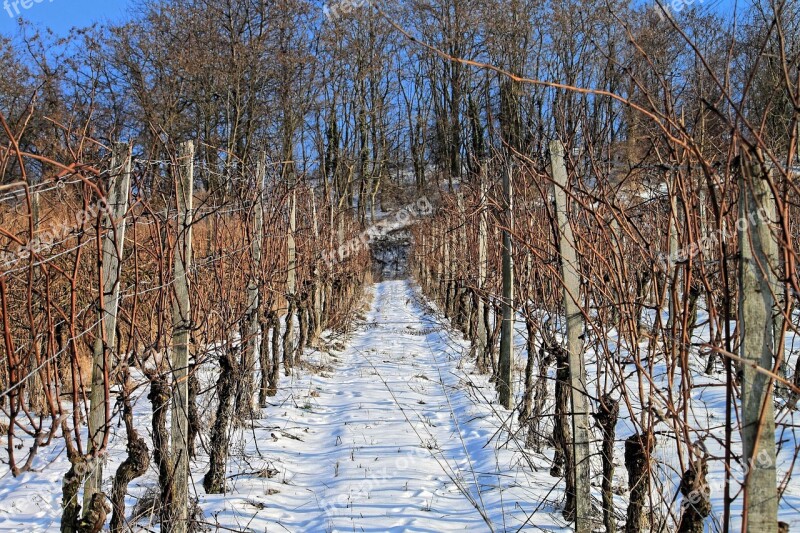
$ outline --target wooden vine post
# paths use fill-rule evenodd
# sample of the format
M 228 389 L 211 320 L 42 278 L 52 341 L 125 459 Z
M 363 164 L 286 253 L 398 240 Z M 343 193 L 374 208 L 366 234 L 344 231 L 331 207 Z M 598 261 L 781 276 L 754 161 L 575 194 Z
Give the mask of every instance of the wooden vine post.
M 109 397 L 110 393 L 109 372 L 112 363 L 111 358 L 116 345 L 116 327 L 120 288 L 121 260 L 124 251 L 125 223 L 130 187 L 131 164 L 130 145 L 118 142 L 113 148 L 107 202 L 101 213 L 101 226 L 105 233 L 100 261 L 100 270 L 102 291 L 100 296 L 98 330 L 93 352 L 92 381 L 88 422 L 89 434 L 89 453 L 95 458 L 105 449 L 108 433 L 107 422 L 110 418 Z M 96 466 L 86 479 L 84 494 L 84 512 L 88 512 L 93 495 L 101 491 L 103 471 L 103 461 L 96 461 Z
M 254 418 L 257 410 L 255 402 L 255 371 L 261 345 L 260 338 L 261 329 L 259 320 L 260 298 L 260 269 L 262 254 L 263 226 L 263 199 L 266 182 L 266 155 L 263 154 L 257 164 L 255 181 L 258 192 L 253 208 L 251 254 L 252 266 L 252 272 L 248 280 L 247 293 L 248 306 L 246 320 L 246 335 L 242 361 L 242 370 L 244 377 L 240 395 L 237 402 L 237 414 L 242 418 Z
M 514 276 L 512 235 L 514 222 L 513 217 L 513 190 L 512 186 L 513 172 L 512 162 L 509 162 L 504 170 L 503 183 L 505 222 L 505 227 L 502 233 L 502 281 L 503 289 L 502 312 L 502 323 L 499 362 L 498 388 L 500 403 L 507 409 L 513 409 L 513 395 L 512 372 L 514 321 Z
M 478 344 L 477 348 L 478 366 L 481 371 L 486 372 L 485 354 L 488 343 L 488 333 L 484 319 L 485 309 L 485 301 L 483 293 L 485 289 L 488 266 L 488 254 L 487 250 L 488 228 L 486 205 L 487 188 L 486 184 L 488 168 L 485 162 L 480 168 L 479 205 L 478 252 L 478 278 L 477 283 L 478 287 L 477 310 L 477 338 Z
M 579 268 L 573 233 L 569 220 L 569 211 L 567 195 L 568 179 L 564 156 L 564 147 L 560 141 L 556 140 L 550 143 L 552 171 L 555 184 L 554 199 L 555 197 L 563 287 L 563 300 L 567 323 L 567 347 L 569 362 L 571 399 L 572 403 L 573 457 L 574 464 L 567 467 L 574 468 L 575 524 L 575 533 L 589 533 L 592 529 L 592 510 L 590 488 L 590 441 L 588 396 L 586 372 L 583 356 L 583 344 L 581 338 L 583 331 L 583 321 L 579 305 L 580 291 Z
M 179 152 L 179 165 L 176 200 L 178 212 L 177 226 L 178 234 L 174 256 L 175 300 L 173 306 L 173 355 L 172 360 L 173 380 L 171 442 L 174 464 L 172 506 L 170 529 L 171 533 L 186 533 L 188 525 L 188 503 L 189 457 L 188 452 L 189 410 L 188 393 L 189 345 L 191 322 L 189 273 L 192 267 L 192 242 L 194 163 L 194 142 L 188 141 L 181 145 Z
M 773 402 L 774 380 L 763 372 L 773 370 L 775 344 L 773 336 L 773 315 L 775 304 L 776 277 L 770 259 L 776 256 L 774 249 L 776 245 L 769 223 L 762 215 L 772 203 L 768 175 L 762 167 L 763 157 L 758 153 L 753 153 L 749 162 L 743 162 L 740 174 L 740 215 L 737 227 L 741 257 L 739 271 L 739 320 L 741 332 L 740 356 L 743 360 L 742 397 L 742 442 L 745 462 L 744 505 L 744 530 L 751 532 L 777 531 L 778 496 L 777 492 L 774 406 Z

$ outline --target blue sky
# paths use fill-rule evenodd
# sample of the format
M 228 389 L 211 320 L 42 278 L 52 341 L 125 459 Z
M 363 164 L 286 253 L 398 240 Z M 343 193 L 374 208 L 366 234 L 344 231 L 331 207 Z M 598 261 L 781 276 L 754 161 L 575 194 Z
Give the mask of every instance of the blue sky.
M 66 34 L 70 28 L 77 26 L 82 27 L 97 22 L 116 21 L 123 20 L 126 16 L 128 6 L 133 4 L 133 0 L 0 0 L 0 33 L 8 35 L 16 32 L 18 18 L 22 18 L 43 28 L 48 26 L 61 35 Z
M 86 26 L 95 22 L 120 21 L 126 19 L 128 7 L 133 5 L 137 0 L 0 0 L 0 34 L 16 34 L 17 20 L 20 17 L 41 27 L 49 27 L 61 35 L 66 34 L 70 28 Z M 724 16 L 731 16 L 736 0 L 661 0 L 663 4 L 669 5 L 674 1 L 690 5 L 699 5 L 701 9 L 715 11 Z M 747 6 L 747 0 L 738 0 L 739 13 Z M 654 0 L 633 0 L 638 3 L 652 4 Z

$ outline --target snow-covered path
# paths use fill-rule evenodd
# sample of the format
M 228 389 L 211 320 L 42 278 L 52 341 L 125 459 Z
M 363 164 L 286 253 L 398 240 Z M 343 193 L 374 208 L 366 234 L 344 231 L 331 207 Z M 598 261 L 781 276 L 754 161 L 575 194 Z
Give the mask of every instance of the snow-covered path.
M 515 531 L 523 527 L 531 511 L 544 500 L 555 479 L 540 484 L 542 492 L 531 488 L 537 485 L 530 475 L 547 477 L 545 463 L 537 474 L 517 463 L 521 456 L 512 450 L 497 450 L 493 438 L 504 415 L 474 400 L 483 393 L 458 366 L 464 344 L 454 342 L 417 303 L 415 293 L 407 281 L 377 284 L 367 323 L 358 330 L 325 371 L 298 379 L 276 406 L 266 409 L 256 428 L 237 436 L 245 445 L 231 462 L 231 494 L 224 497 L 199 496 L 208 520 L 238 530 L 312 532 L 343 531 Z M 270 479 L 251 474 L 273 466 L 280 472 Z M 537 526 L 543 527 L 543 516 L 536 516 Z
M 290 378 L 282 378 L 279 394 L 252 424 L 232 428 L 227 495 L 206 495 L 201 484 L 208 467 L 205 447 L 214 406 L 213 386 L 217 371 L 210 362 L 201 373 L 201 413 L 205 413 L 197 460 L 191 462 L 194 496 L 199 500 L 204 528 L 209 531 L 320 533 L 354 531 L 383 532 L 510 531 L 571 531 L 560 515 L 564 499 L 563 480 L 549 476 L 551 460 L 528 450 L 523 454 L 508 429 L 512 414 L 496 405 L 494 388 L 486 376 L 476 374 L 467 354 L 467 342 L 440 325 L 439 318 L 419 301 L 417 293 L 409 281 L 391 281 L 372 287 L 370 311 L 348 339 L 329 339 L 338 351 L 305 353 L 306 364 Z M 59 531 L 63 475 L 70 469 L 63 442 L 57 439 L 38 453 L 32 470 L 15 478 L 7 471 L 0 473 L 0 531 L 48 532 Z M 159 481 L 154 463 L 145 475 L 131 483 L 126 501 L 129 518 L 138 501 L 140 514 L 130 524 L 131 531 L 159 531 L 152 508 L 141 504 L 142 496 L 154 494 Z M 692 413 L 711 426 L 724 418 L 725 398 L 717 376 L 695 384 Z M 114 422 L 103 480 L 104 492 L 110 493 L 113 475 L 126 455 L 124 426 Z M 623 410 L 617 432 L 615 487 L 621 488 L 617 509 L 624 514 L 626 473 L 620 463 L 624 453 L 624 439 L 634 430 Z M 658 448 L 654 480 L 665 487 L 675 487 L 678 459 L 670 445 Z M 144 379 L 133 395 L 136 426 L 150 447 L 151 408 Z M 786 488 L 780 516 L 794 527 L 800 501 L 794 481 Z M 722 515 L 723 473 L 717 460 L 709 473 L 716 521 Z M 794 446 L 784 446 L 779 475 L 792 466 Z M 655 373 L 659 390 L 665 390 L 666 371 L 660 362 Z M 782 436 L 788 437 L 796 424 L 786 417 Z M 524 356 L 524 337 L 517 341 L 518 364 Z M 588 364 L 591 387 L 596 383 L 596 365 Z M 707 440 L 716 457 L 722 456 L 721 447 Z M 629 382 L 630 396 L 636 402 L 636 382 Z M 595 475 L 592 490 L 597 498 L 599 480 Z M 733 506 L 735 517 L 740 511 L 740 499 Z M 6 445 L 0 441 L 0 464 Z
M 349 339 L 334 342 L 341 351 L 306 353 L 307 364 L 291 378 L 282 378 L 279 394 L 253 423 L 231 429 L 227 495 L 206 495 L 201 483 L 209 463 L 203 451 L 210 421 L 206 416 L 197 459 L 191 463 L 192 491 L 203 511 L 202 524 L 209 531 L 320 533 L 352 531 L 385 532 L 499 532 L 525 530 L 567 531 L 560 516 L 564 485 L 548 475 L 550 463 L 546 458 L 521 452 L 503 427 L 511 414 L 496 405 L 493 386 L 464 360 L 467 344 L 442 327 L 430 311 L 421 304 L 409 281 L 395 281 L 378 284 L 372 290 L 371 310 Z M 37 455 L 33 470 L 14 479 L 7 471 L 0 476 L 0 531 L 59 531 L 61 511 L 61 483 L 69 467 L 63 443 L 55 442 Z M 103 481 L 104 490 L 110 494 L 113 475 L 126 455 L 124 427 L 114 423 Z M 130 484 L 127 502 L 128 517 L 144 494 L 153 494 L 158 484 L 156 466 L 152 464 L 146 475 Z M 150 445 L 151 408 L 146 387 L 140 387 L 133 398 L 136 426 Z M 201 376 L 201 412 L 210 414 L 215 371 L 212 364 Z M 130 524 L 131 531 L 159 531 L 150 506 Z

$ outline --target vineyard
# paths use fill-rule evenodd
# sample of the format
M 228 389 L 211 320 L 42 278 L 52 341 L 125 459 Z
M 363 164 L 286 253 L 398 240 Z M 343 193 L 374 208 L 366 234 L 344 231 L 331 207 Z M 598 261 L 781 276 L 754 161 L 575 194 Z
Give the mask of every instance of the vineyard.
M 794 2 L 749 2 L 746 6 L 566 1 L 422 0 L 402 3 L 235 0 L 132 1 L 129 21 L 74 29 L 63 37 L 21 21 L 16 34 L 0 37 L 0 389 L 0 531 L 298 531 L 365 531 L 788 532 L 799 527 L 800 278 L 796 251 L 800 245 L 800 8 Z

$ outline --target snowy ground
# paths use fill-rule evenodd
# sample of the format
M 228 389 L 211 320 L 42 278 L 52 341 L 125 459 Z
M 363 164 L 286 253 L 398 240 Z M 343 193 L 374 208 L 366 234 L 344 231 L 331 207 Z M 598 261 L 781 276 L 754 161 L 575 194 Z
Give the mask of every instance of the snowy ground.
M 339 351 L 309 352 L 306 366 L 281 384 L 281 391 L 258 420 L 233 430 L 227 495 L 205 495 L 201 481 L 209 465 L 203 452 L 192 465 L 194 487 L 208 530 L 274 532 L 330 532 L 561 531 L 571 530 L 561 517 L 564 496 L 562 480 L 549 477 L 552 449 L 544 456 L 521 452 L 514 435 L 522 436 L 514 416 L 496 404 L 494 387 L 467 362 L 468 345 L 458 335 L 449 332 L 421 301 L 409 281 L 391 281 L 376 285 L 370 292 L 370 311 L 348 339 L 328 339 Z M 0 477 L 0 531 L 58 531 L 62 475 L 70 468 L 62 445 L 57 439 L 51 447 L 39 451 L 34 470 L 15 479 L 6 471 Z M 709 471 L 713 510 L 705 530 L 718 532 L 722 511 L 723 464 L 721 460 L 725 402 L 721 376 L 703 376 L 703 359 L 698 355 L 692 358 L 691 426 L 693 439 L 703 440 L 713 458 Z M 673 441 L 661 436 L 654 455 L 653 486 L 668 495 L 676 492 L 681 472 Z M 618 517 L 625 520 L 627 476 L 622 462 L 624 439 L 636 430 L 624 405 L 617 428 L 615 487 Z M 778 465 L 779 479 L 794 468 L 798 426 L 792 411 L 778 410 L 781 449 Z M 108 494 L 114 472 L 126 454 L 124 428 L 115 424 L 103 483 Z M 662 361 L 652 363 L 653 387 L 647 387 L 645 398 L 657 404 L 677 382 L 680 372 L 670 381 Z M 790 481 L 781 504 L 780 517 L 796 529 L 800 524 L 800 483 Z M 136 427 L 149 439 L 150 406 L 145 385 L 135 392 Z M 154 466 L 145 477 L 131 483 L 128 511 L 158 482 Z M 526 354 L 523 324 L 517 324 L 515 389 L 520 395 Z M 603 391 L 597 369 L 598 356 L 590 349 L 586 356 L 591 390 Z M 635 412 L 643 408 L 633 374 L 625 381 Z M 146 516 L 130 526 L 132 530 L 157 531 L 159 526 Z M 201 390 L 212 391 L 215 374 L 212 367 L 201 376 Z M 599 460 L 595 444 L 593 495 L 599 501 Z M 732 504 L 733 530 L 739 530 L 741 497 Z M 200 399 L 202 413 L 213 413 L 211 393 Z M 792 360 L 800 341 L 786 337 Z M 739 431 L 734 431 L 734 453 L 740 452 Z M 605 335 L 612 344 L 620 341 L 612 330 Z M 0 437 L 0 460 L 5 460 L 5 444 Z M 542 432 L 551 432 L 551 422 L 546 418 Z M 741 479 L 741 470 L 734 465 L 734 477 Z M 670 433 L 669 423 L 657 428 Z M 206 430 L 212 421 L 205 416 Z M 618 357 L 626 355 L 620 346 Z
M 467 344 L 451 336 L 419 305 L 416 294 L 407 280 L 381 283 L 373 289 L 371 310 L 340 352 L 312 354 L 313 365 L 282 385 L 282 392 L 253 424 L 233 430 L 228 495 L 205 495 L 201 482 L 208 465 L 205 456 L 193 464 L 194 489 L 210 529 L 265 532 L 402 531 L 428 532 L 471 531 L 563 530 L 559 509 L 564 493 L 549 475 L 549 459 L 524 455 L 501 427 L 511 414 L 493 403 L 493 386 L 461 362 Z M 0 531 L 51 531 L 59 529 L 61 480 L 69 466 L 61 444 L 40 452 L 36 471 L 14 479 L 8 473 L 0 479 Z M 116 427 L 104 480 L 108 489 L 119 462 L 124 458 L 124 429 Z M 152 467 L 147 476 L 130 484 L 129 510 L 148 488 L 156 486 L 156 473 Z M 142 389 L 136 402 L 137 424 L 143 433 L 150 428 L 146 390 Z M 151 531 L 158 527 L 146 520 L 138 524 Z

